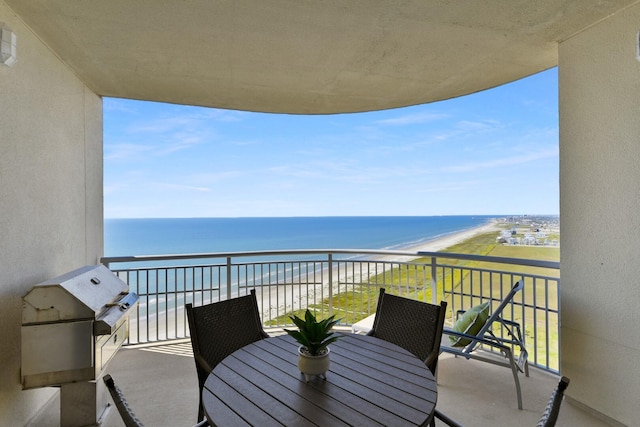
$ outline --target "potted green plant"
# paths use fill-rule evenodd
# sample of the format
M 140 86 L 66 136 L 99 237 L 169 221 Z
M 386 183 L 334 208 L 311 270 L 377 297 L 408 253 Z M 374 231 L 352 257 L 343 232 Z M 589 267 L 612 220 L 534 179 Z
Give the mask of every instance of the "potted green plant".
M 297 341 L 300 345 L 298 349 L 298 366 L 300 370 L 305 376 L 305 380 L 308 382 L 311 376 L 316 375 L 326 379 L 326 372 L 328 371 L 330 362 L 329 357 L 330 350 L 328 345 L 341 337 L 335 336 L 331 331 L 333 327 L 340 319 L 334 320 L 335 314 L 329 317 L 320 321 L 318 321 L 308 308 L 303 319 L 295 315 L 289 317 L 298 328 L 298 330 L 291 330 L 285 329 L 285 331 Z

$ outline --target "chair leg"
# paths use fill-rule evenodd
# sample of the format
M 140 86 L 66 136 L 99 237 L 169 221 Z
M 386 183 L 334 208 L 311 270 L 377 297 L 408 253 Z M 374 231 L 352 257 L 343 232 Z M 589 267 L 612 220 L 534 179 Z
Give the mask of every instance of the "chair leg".
M 513 357 L 513 353 L 509 350 L 505 351 L 508 360 L 509 360 L 510 365 L 514 379 L 516 388 L 518 405 L 518 409 L 522 410 L 523 408 L 521 390 L 521 388 L 518 376 L 518 368 L 516 362 Z
M 440 411 L 436 409 L 434 413 L 434 418 L 433 418 L 431 426 L 435 427 L 435 418 L 437 418 L 442 421 L 447 425 L 451 427 L 463 427 L 462 425 L 445 414 Z
M 202 406 L 199 406 L 198 413 L 198 420 L 196 421 L 200 422 L 204 420 L 204 412 Z

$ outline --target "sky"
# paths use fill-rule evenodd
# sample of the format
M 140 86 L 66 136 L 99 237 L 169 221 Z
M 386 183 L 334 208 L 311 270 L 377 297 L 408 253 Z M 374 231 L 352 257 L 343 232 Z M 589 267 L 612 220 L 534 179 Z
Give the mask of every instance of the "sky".
M 509 84 L 462 97 L 434 103 L 376 112 L 310 116 L 257 113 L 108 98 L 104 99 L 104 217 L 110 218 L 255 217 L 328 216 L 390 216 L 559 214 L 559 157 L 557 69 L 553 68 Z

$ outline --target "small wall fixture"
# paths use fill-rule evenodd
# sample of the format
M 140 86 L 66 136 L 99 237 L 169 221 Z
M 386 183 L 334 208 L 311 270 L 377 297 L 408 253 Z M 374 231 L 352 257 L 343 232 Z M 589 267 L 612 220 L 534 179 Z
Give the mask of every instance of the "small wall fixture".
M 2 64 L 11 67 L 16 61 L 16 51 L 17 37 L 15 33 L 7 26 L 4 23 L 0 22 L 0 64 Z

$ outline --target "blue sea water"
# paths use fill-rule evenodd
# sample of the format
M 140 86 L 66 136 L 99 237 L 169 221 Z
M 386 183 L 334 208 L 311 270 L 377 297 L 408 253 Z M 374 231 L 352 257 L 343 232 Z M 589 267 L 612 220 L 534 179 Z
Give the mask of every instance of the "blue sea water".
M 400 216 L 366 217 L 290 217 L 240 218 L 105 219 L 105 256 L 155 255 L 291 249 L 399 249 L 486 224 L 495 216 Z

